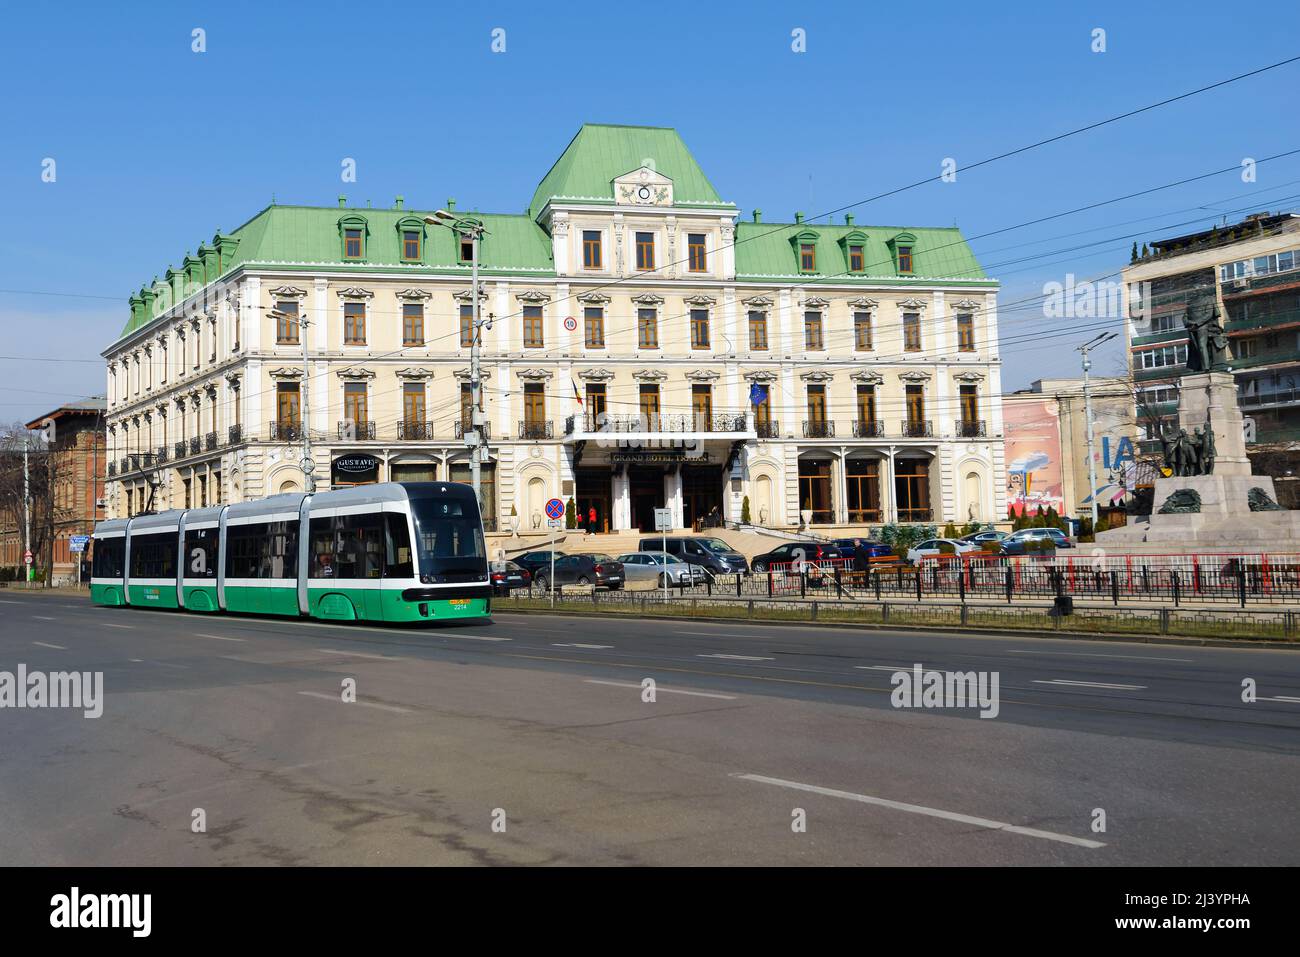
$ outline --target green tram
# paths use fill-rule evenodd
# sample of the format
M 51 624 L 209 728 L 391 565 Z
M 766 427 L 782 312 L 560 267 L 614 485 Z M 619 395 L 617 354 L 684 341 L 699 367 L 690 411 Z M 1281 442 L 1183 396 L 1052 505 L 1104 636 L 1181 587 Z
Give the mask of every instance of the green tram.
M 401 622 L 479 619 L 489 615 L 491 592 L 482 520 L 472 488 L 460 482 L 373 484 L 309 495 L 286 494 L 225 506 L 163 512 L 99 523 L 93 535 L 91 595 L 94 604 L 353 620 Z

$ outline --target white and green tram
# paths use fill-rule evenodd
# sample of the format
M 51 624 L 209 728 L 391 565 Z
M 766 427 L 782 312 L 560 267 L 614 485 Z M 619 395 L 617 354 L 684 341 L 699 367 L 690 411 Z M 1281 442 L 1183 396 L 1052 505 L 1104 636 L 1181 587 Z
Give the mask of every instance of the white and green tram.
M 373 484 L 309 495 L 287 494 L 225 506 L 171 511 L 100 523 L 93 534 L 91 596 L 95 604 L 354 620 L 398 622 L 458 620 L 489 615 L 491 591 L 482 521 L 472 488 L 459 482 Z

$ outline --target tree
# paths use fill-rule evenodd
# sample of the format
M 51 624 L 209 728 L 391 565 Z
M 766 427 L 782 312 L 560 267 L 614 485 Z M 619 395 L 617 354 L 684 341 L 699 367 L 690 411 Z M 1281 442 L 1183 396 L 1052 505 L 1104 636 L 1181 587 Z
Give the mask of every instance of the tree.
M 567 501 L 565 511 L 567 529 L 575 529 L 577 526 L 577 520 L 576 505 L 574 500 L 571 496 Z
M 745 496 L 742 501 L 741 516 L 741 523 L 747 525 L 751 524 L 750 501 L 748 496 Z
M 60 456 L 51 454 L 45 444 L 20 422 L 0 428 L 0 524 L 14 528 L 21 543 L 24 532 L 24 445 L 27 450 L 27 489 L 29 497 L 30 547 L 34 557 L 34 568 L 42 570 L 47 586 L 52 578 L 54 531 L 57 519 L 65 510 L 60 508 L 58 491 L 71 477 L 70 466 Z

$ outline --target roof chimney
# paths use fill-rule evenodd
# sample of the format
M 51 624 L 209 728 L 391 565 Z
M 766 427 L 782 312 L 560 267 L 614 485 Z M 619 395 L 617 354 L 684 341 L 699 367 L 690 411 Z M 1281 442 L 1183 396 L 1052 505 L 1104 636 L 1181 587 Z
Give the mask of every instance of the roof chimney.
M 802 224 L 804 221 L 804 212 L 795 212 L 795 224 Z
M 346 196 L 343 194 L 339 194 L 338 199 L 338 204 L 339 208 L 346 208 Z
M 456 207 L 456 200 L 453 198 L 448 198 L 446 204 L 446 208 L 448 212 L 454 212 Z
M 761 223 L 762 219 L 762 210 L 757 208 L 753 210 L 753 223 Z
M 404 209 L 404 196 L 398 195 L 395 199 L 395 209 L 400 210 Z
M 853 226 L 854 224 L 855 218 L 854 214 L 850 213 L 845 213 L 845 222 L 846 226 Z

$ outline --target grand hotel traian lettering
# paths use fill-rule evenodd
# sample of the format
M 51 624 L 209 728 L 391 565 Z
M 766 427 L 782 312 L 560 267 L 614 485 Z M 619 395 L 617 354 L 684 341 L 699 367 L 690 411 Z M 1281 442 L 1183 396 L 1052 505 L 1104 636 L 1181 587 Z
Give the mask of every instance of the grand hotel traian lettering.
M 721 199 L 674 129 L 585 125 L 547 172 L 523 214 L 456 212 L 482 228 L 479 300 L 493 324 L 482 333 L 482 507 L 490 530 L 526 532 L 545 527 L 544 502 L 558 495 L 609 532 L 653 528 L 655 508 L 668 508 L 681 529 L 711 514 L 768 526 L 864 526 L 882 522 L 994 520 L 1006 513 L 995 281 L 986 277 L 957 229 L 859 226 L 851 214 L 835 222 L 768 222 Z M 337 207 L 269 206 L 234 231 L 218 233 L 132 297 L 129 323 L 107 351 L 110 514 L 200 506 L 302 489 L 301 436 L 306 421 L 318 487 L 368 481 L 469 480 L 471 314 L 470 242 L 396 200 L 390 209 L 349 206 L 342 196 Z M 375 468 L 349 469 L 361 457 Z

